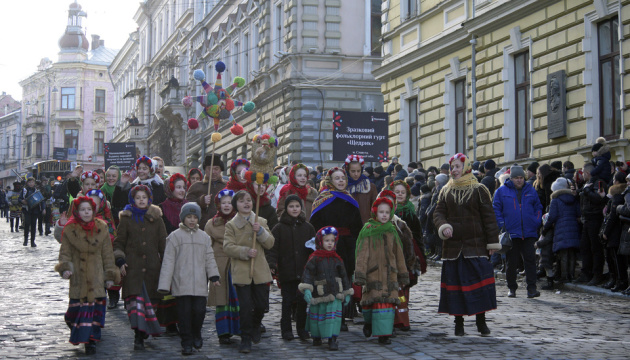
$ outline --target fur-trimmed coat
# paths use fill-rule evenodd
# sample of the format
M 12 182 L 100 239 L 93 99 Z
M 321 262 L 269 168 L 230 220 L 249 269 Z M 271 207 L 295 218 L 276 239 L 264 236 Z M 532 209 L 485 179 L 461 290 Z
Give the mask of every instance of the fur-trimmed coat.
M 223 247 L 225 231 L 225 224 L 223 218 L 213 218 L 208 221 L 205 227 L 205 231 L 211 238 L 212 246 L 217 266 L 221 280 L 221 286 L 210 286 L 209 288 L 207 304 L 209 306 L 224 306 L 229 304 L 229 293 L 227 275 L 231 265 L 230 257 L 224 252 Z
M 314 256 L 307 262 L 302 275 L 302 281 L 298 287 L 299 291 L 303 293 L 307 290 L 311 290 L 312 296 L 311 305 L 316 305 L 322 303 L 331 302 L 337 299 L 343 301 L 346 295 L 353 295 L 354 292 L 347 275 L 343 261 L 339 258 L 335 257 L 318 257 Z
M 267 225 L 267 221 L 260 215 L 258 221 L 263 232 L 256 236 L 256 241 L 254 245 L 258 255 L 254 259 L 254 270 L 253 279 L 250 275 L 250 269 L 251 259 L 248 255 L 248 251 L 252 248 L 252 244 L 254 232 L 252 227 L 255 221 L 256 216 L 254 212 L 250 212 L 249 220 L 238 214 L 226 224 L 223 247 L 226 254 L 231 257 L 231 271 L 233 284 L 238 285 L 262 284 L 267 283 L 272 281 L 272 276 L 265 255 L 265 251 L 272 248 L 275 240 Z
M 112 281 L 117 284 L 120 280 L 120 270 L 116 267 L 107 225 L 103 220 L 95 219 L 96 224 L 90 235 L 77 224 L 70 224 L 66 226 L 59 252 L 59 261 L 54 269 L 62 276 L 65 271 L 71 271 L 69 294 L 69 299 L 85 299 L 89 302 L 93 302 L 95 298 L 104 298 L 106 294 L 104 286 L 106 281 Z
M 359 209 L 361 217 L 362 224 L 364 224 L 370 219 L 371 215 L 371 207 L 373 203 L 376 199 L 378 195 L 375 184 L 371 183 L 368 178 L 356 185 L 352 186 L 348 186 L 348 191 L 357 202 L 359 205 Z
M 355 284 L 362 286 L 361 306 L 370 305 L 376 303 L 387 303 L 400 304 L 400 300 L 398 294 L 399 287 L 409 284 L 410 280 L 402 248 L 392 233 L 384 233 L 380 239 L 371 237 L 364 239 L 360 247 L 357 251 L 355 273 Z
M 303 210 L 306 219 L 310 219 L 312 208 L 313 203 L 319 194 L 313 187 L 309 187 L 308 193 L 305 201 L 304 201 L 304 206 Z M 278 199 L 276 211 L 279 219 L 280 219 L 285 209 L 285 205 L 286 195 Z
M 162 260 L 164 255 L 167 233 L 162 217 L 162 212 L 158 206 L 152 204 L 144 216 L 144 221 L 137 222 L 133 219 L 131 210 L 124 210 L 119 213 L 120 222 L 117 231 L 117 236 L 114 242 L 114 255 L 116 259 L 116 264 L 119 268 L 122 264 L 127 264 L 126 273 L 122 282 L 122 298 L 134 295 L 141 295 L 143 282 L 151 299 L 161 298 L 163 296 L 157 292 Z

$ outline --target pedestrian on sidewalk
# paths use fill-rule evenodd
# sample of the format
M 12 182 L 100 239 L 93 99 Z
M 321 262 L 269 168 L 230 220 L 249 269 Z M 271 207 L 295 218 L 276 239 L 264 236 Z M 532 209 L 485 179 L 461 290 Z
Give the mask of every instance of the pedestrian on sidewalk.
M 409 285 L 409 275 L 405 262 L 402 242 L 392 221 L 394 214 L 394 203 L 386 198 L 378 198 L 371 207 L 371 217 L 362 229 L 357 239 L 356 250 L 355 284 L 364 287 L 361 300 L 361 304 L 365 322 L 363 331 L 366 338 L 371 336 L 378 337 L 379 344 L 390 344 L 392 335 L 395 315 L 395 306 L 400 305 L 399 288 Z
M 29 236 L 30 232 L 30 243 L 31 247 L 36 247 L 35 239 L 37 228 L 37 220 L 42 212 L 44 204 L 40 202 L 30 208 L 26 200 L 38 190 L 35 187 L 35 180 L 32 176 L 27 179 L 26 187 L 20 192 L 19 201 L 23 204 L 24 226 L 24 246 L 28 246 Z
M 20 182 L 13 182 L 13 191 L 9 190 L 7 194 L 9 205 L 9 212 L 11 232 L 19 232 L 19 225 L 22 214 L 22 205 L 19 200 L 21 189 L 22 187 Z
M 614 176 L 614 183 L 609 189 L 608 195 L 609 201 L 606 207 L 606 212 L 604 224 L 603 223 L 601 233 L 602 240 L 606 246 L 607 261 L 609 265 L 609 272 L 611 275 L 609 282 L 602 287 L 610 289 L 613 293 L 628 289 L 628 271 L 627 255 L 619 254 L 619 250 L 620 242 L 623 232 L 619 214 L 617 211 L 617 207 L 625 204 L 624 195 L 627 189 L 626 174 L 619 170 Z
M 303 293 L 305 302 L 310 304 L 309 308 L 308 319 L 306 323 L 306 331 L 310 331 L 313 339 L 313 346 L 322 346 L 322 338 L 328 339 L 329 350 L 338 350 L 337 339 L 340 333 L 342 318 L 342 300 L 347 306 L 354 291 L 346 273 L 342 258 L 336 252 L 336 247 L 339 237 L 338 231 L 333 227 L 324 227 L 317 232 L 315 239 L 316 250 L 309 257 L 301 278 L 301 282 L 298 287 L 299 291 Z
M 129 192 L 129 203 L 119 215 L 120 222 L 117 231 L 117 236 L 114 242 L 114 254 L 123 279 L 122 284 L 122 295 L 130 322 L 131 328 L 135 331 L 134 350 L 144 350 L 144 341 L 149 335 L 158 336 L 161 332 L 155 306 L 162 296 L 157 292 L 161 263 L 164 253 L 167 233 L 162 218 L 162 212 L 158 206 L 152 204 L 153 199 L 151 190 L 146 185 L 136 185 Z
M 298 295 L 298 286 L 302 279 L 303 271 L 312 250 L 304 244 L 315 236 L 315 230 L 311 224 L 306 221 L 304 208 L 302 200 L 296 193 L 286 196 L 281 196 L 282 203 L 277 206 L 283 210 L 279 223 L 271 230 L 275 240 L 273 248 L 266 253 L 271 272 L 276 275 L 281 286 L 282 308 L 280 325 L 282 338 L 286 340 L 294 339 L 291 322 L 292 304 L 296 302 L 296 331 L 301 341 L 311 338 L 306 330 L 307 305 L 302 296 Z
M 219 272 L 221 281 L 221 286 L 210 286 L 209 289 L 207 305 L 215 307 L 215 320 L 217 336 L 221 345 L 229 345 L 234 342 L 230 339 L 234 335 L 240 335 L 239 308 L 238 298 L 232 280 L 230 257 L 225 252 L 223 247 L 226 224 L 236 215 L 236 211 L 232 204 L 232 199 L 235 193 L 231 190 L 227 189 L 222 189 L 215 197 L 215 204 L 218 210 L 214 217 L 206 223 L 205 231 L 211 238 L 215 258 Z
M 175 230 L 168 236 L 161 269 L 158 290 L 162 294 L 171 293 L 176 299 L 178 318 L 178 326 L 181 339 L 182 355 L 191 355 L 193 352 L 192 348 L 201 349 L 203 342 L 201 330 L 205 316 L 209 281 L 215 286 L 220 286 L 220 278 L 210 238 L 204 231 L 200 231 L 198 223 L 201 216 L 201 208 L 195 203 L 187 203 L 181 207 L 179 229 Z
M 484 336 L 491 335 L 486 323 L 485 313 L 497 308 L 494 271 L 487 257 L 501 248 L 498 239 L 499 231 L 492 205 L 492 196 L 487 187 L 479 183 L 472 174 L 471 161 L 463 154 L 459 153 L 450 158 L 451 173 L 452 177 L 439 194 L 439 198 L 434 214 L 434 220 L 438 234 L 443 241 L 442 260 L 441 291 L 438 312 L 455 315 L 455 336 L 465 335 L 463 315 L 476 315 L 477 330 Z
M 264 252 L 272 248 L 274 243 L 274 239 L 267 225 L 267 220 L 260 216 L 256 222 L 256 215 L 252 210 L 255 202 L 248 191 L 241 190 L 235 194 L 232 200 L 232 206 L 238 210 L 235 217 L 227 223 L 224 240 L 224 251 L 231 259 L 231 272 L 238 296 L 240 306 L 239 310 L 241 333 L 241 342 L 239 346 L 239 353 L 250 353 L 252 342 L 257 345 L 261 339 L 261 326 L 265 311 L 269 303 L 269 283 L 273 280 Z M 253 276 L 250 275 L 250 264 L 254 262 Z M 252 248 L 252 238 L 255 234 L 256 242 Z
M 101 328 L 105 325 L 106 303 L 105 289 L 120 281 L 120 273 L 115 265 L 111 242 L 107 229 L 107 225 L 103 220 L 95 218 L 96 204 L 88 197 L 79 197 L 73 201 L 74 211 L 63 232 L 61 246 L 59 252 L 59 262 L 54 268 L 64 279 L 70 279 L 68 310 L 65 315 L 65 321 L 71 331 L 70 342 L 75 345 L 85 344 L 85 350 L 87 355 L 96 354 L 96 344 L 101 338 Z
M 538 240 L 538 230 L 541 225 L 543 209 L 537 193 L 531 185 L 525 182 L 525 172 L 521 166 L 513 165 L 510 169 L 510 178 L 505 180 L 505 183 L 496 190 L 493 201 L 493 207 L 498 227 L 510 233 L 513 243 L 512 249 L 506 253 L 507 260 L 506 279 L 509 290 L 508 297 L 515 297 L 518 286 L 516 280 L 518 263 L 522 257 L 525 271 L 527 286 L 527 298 L 534 298 L 540 296 L 540 292 L 537 291 L 536 258 L 534 243 Z

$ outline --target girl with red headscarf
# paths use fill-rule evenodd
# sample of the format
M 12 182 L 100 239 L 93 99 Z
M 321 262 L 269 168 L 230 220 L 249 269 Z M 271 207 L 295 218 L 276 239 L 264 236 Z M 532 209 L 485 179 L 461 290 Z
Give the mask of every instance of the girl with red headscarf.
M 277 205 L 277 209 L 278 217 L 280 217 L 284 211 L 284 203 L 287 196 L 294 194 L 298 196 L 302 201 L 304 205 L 305 218 L 308 221 L 311 215 L 313 203 L 318 196 L 318 192 L 307 184 L 309 172 L 307 167 L 303 164 L 296 164 L 291 169 L 289 175 L 289 184 L 285 185 L 280 191 L 280 196 Z

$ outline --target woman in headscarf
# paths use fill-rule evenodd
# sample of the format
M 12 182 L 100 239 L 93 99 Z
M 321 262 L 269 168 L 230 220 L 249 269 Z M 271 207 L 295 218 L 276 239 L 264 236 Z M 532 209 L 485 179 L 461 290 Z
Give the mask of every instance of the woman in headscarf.
M 200 169 L 196 168 L 191 168 L 188 173 L 187 178 L 188 184 L 188 188 L 193 185 L 193 184 L 202 180 L 203 179 L 203 175 Z
M 136 164 L 137 178 L 130 182 L 130 175 L 126 173 L 122 175 L 118 185 L 116 185 L 113 196 L 113 202 L 112 206 L 115 208 L 125 208 L 129 203 L 129 193 L 131 188 L 137 185 L 145 185 L 150 189 L 153 195 L 154 205 L 160 205 L 166 198 L 163 180 L 155 173 L 154 160 L 146 156 L 143 156 L 136 160 Z
M 324 188 L 314 202 L 310 221 L 314 228 L 319 229 L 330 226 L 334 227 L 338 230 L 339 240 L 337 246 L 337 252 L 343 260 L 349 278 L 351 278 L 355 268 L 355 252 L 356 240 L 363 225 L 358 203 L 347 191 L 348 178 L 344 169 L 336 167 L 329 169 L 324 180 Z M 351 318 L 354 313 L 354 304 L 352 303 L 344 307 L 344 318 L 342 326 L 342 331 L 347 331 L 347 326 L 345 323 L 345 318 Z
M 308 221 L 311 215 L 313 202 L 318 196 L 318 192 L 307 184 L 308 178 L 308 168 L 303 164 L 295 164 L 292 168 L 289 174 L 289 184 L 283 187 L 280 193 L 280 197 L 278 201 L 277 210 L 278 217 L 280 218 L 285 209 L 284 203 L 286 198 L 290 195 L 294 194 L 301 198 L 304 205 L 305 218 Z
M 113 197 L 116 186 L 119 184 L 121 177 L 121 171 L 117 165 L 110 166 L 105 174 L 105 182 L 100 188 L 110 205 L 110 207 L 113 202 Z M 112 214 L 117 225 L 118 223 L 118 212 L 123 208 L 117 209 L 112 208 Z
M 486 324 L 485 313 L 497 308 L 494 270 L 487 257 L 501 248 L 498 237 L 499 231 L 492 204 L 492 196 L 486 187 L 478 182 L 472 173 L 471 161 L 464 154 L 458 153 L 449 160 L 452 178 L 440 192 L 434 215 L 434 223 L 438 230 L 438 234 L 443 241 L 442 256 L 441 294 L 438 312 L 455 315 L 455 336 L 465 335 L 463 315 L 476 315 L 477 330 L 484 336 L 491 334 Z
M 230 168 L 230 176 L 226 188 L 235 192 L 246 189 L 246 181 L 242 175 L 243 170 L 249 169 L 250 163 L 247 159 L 236 159 L 231 163 Z

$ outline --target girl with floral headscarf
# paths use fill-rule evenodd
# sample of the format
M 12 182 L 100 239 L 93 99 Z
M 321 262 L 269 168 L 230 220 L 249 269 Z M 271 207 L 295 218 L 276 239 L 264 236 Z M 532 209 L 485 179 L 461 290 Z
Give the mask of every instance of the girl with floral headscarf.
M 409 275 L 405 262 L 402 243 L 392 219 L 394 215 L 394 203 L 386 198 L 378 198 L 371 207 L 371 217 L 360 232 L 357 242 L 356 253 L 355 284 L 363 286 L 361 302 L 365 322 L 363 332 L 366 337 L 374 336 L 379 338 L 379 343 L 384 344 L 392 343 L 389 338 L 392 335 L 395 315 L 395 307 L 400 304 L 399 288 L 409 284 Z
M 163 296 L 157 292 L 162 259 L 164 254 L 167 234 L 160 208 L 152 203 L 153 198 L 151 190 L 146 185 L 137 185 L 129 190 L 128 203 L 119 215 L 120 221 L 117 231 L 117 236 L 114 242 L 114 252 L 116 263 L 123 276 L 122 293 L 131 326 L 135 333 L 134 350 L 144 350 L 144 339 L 150 335 L 157 335 L 161 333 L 155 306 Z
M 80 189 L 77 194 L 77 197 L 85 196 L 90 190 L 98 189 L 98 185 L 100 181 L 100 176 L 96 172 L 90 171 L 86 171 L 81 174 L 78 178 L 80 185 Z M 62 230 L 66 224 L 69 218 L 73 215 L 74 211 L 73 207 L 74 203 L 72 200 L 70 193 L 69 196 L 71 202 L 68 209 L 67 213 L 63 213 L 60 218 L 55 224 L 54 232 L 54 236 L 57 241 L 61 242 Z
M 438 235 L 442 240 L 442 260 L 441 291 L 438 312 L 455 315 L 455 336 L 464 336 L 463 315 L 476 315 L 476 326 L 483 337 L 490 334 L 485 319 L 485 312 L 496 309 L 496 293 L 493 268 L 488 259 L 488 255 L 501 248 L 498 237 L 499 231 L 492 204 L 492 196 L 486 187 L 478 182 L 472 173 L 471 161 L 464 154 L 458 153 L 449 160 L 452 177 L 439 193 L 436 209 L 433 216 Z
M 128 197 L 131 188 L 137 185 L 143 185 L 147 187 L 151 190 L 153 199 L 153 204 L 158 205 L 162 203 L 166 199 L 166 195 L 163 180 L 156 174 L 154 165 L 155 161 L 147 156 L 143 156 L 136 160 L 135 166 L 137 173 L 137 178 L 130 182 L 130 175 L 127 173 L 122 174 L 121 178 L 114 191 L 112 207 L 123 209 L 129 204 Z
M 248 169 L 251 163 L 246 159 L 236 159 L 231 163 L 229 173 L 230 171 L 230 177 L 228 182 L 225 188 L 235 192 L 246 189 L 246 183 L 245 179 L 241 175 L 242 171 Z
M 313 203 L 318 196 L 318 192 L 307 184 L 309 172 L 307 167 L 303 164 L 296 164 L 291 169 L 289 175 L 289 184 L 285 185 L 281 190 L 277 206 L 277 213 L 280 218 L 285 209 L 284 203 L 288 195 L 296 194 L 303 202 L 305 215 L 307 220 L 310 219 Z
M 218 338 L 221 345 L 229 345 L 233 343 L 231 336 L 240 334 L 239 311 L 239 305 L 237 293 L 232 282 L 232 278 L 230 268 L 231 264 L 230 257 L 223 251 L 223 243 L 225 232 L 225 226 L 236 214 L 236 210 L 232 205 L 232 198 L 236 195 L 234 191 L 227 189 L 223 189 L 215 196 L 214 200 L 217 210 L 216 215 L 206 223 L 205 232 L 211 237 L 214 254 L 221 280 L 221 286 L 210 286 L 208 296 L 207 305 L 216 307 L 215 312 L 215 320 Z
M 328 338 L 329 350 L 338 350 L 337 338 L 341 329 L 342 319 L 342 300 L 347 307 L 354 292 L 345 269 L 343 259 L 336 253 L 336 248 L 339 238 L 339 233 L 335 227 L 322 227 L 317 233 L 315 239 L 316 251 L 311 254 L 306 265 L 298 288 L 304 295 L 304 300 L 310 304 L 306 330 L 311 332 L 314 347 L 322 344 L 322 338 Z
M 324 179 L 323 189 L 314 202 L 310 222 L 315 229 L 332 226 L 337 229 L 339 236 L 339 241 L 337 247 L 337 252 L 343 260 L 349 278 L 351 278 L 355 267 L 355 250 L 356 240 L 363 224 L 361 220 L 361 216 L 357 202 L 346 190 L 348 180 L 345 172 L 342 168 L 334 167 L 329 170 Z M 348 329 L 345 323 L 345 318 L 352 318 L 354 314 L 354 305 L 352 301 L 350 305 L 344 307 L 344 317 L 342 320 L 342 330 Z
M 65 279 L 70 279 L 69 297 L 70 299 L 68 309 L 65 315 L 65 320 L 71 331 L 70 342 L 75 345 L 85 344 L 86 354 L 94 354 L 96 350 L 96 344 L 101 338 L 101 329 L 104 325 L 106 310 L 105 290 L 103 284 L 107 287 L 112 285 L 120 280 L 120 274 L 114 263 L 111 241 L 107 234 L 107 224 L 94 216 L 96 209 L 95 203 L 88 197 L 77 197 L 73 202 L 73 213 L 62 234 L 62 240 L 59 252 L 59 262 L 54 269 Z
M 422 228 L 414 206 L 410 199 L 411 194 L 409 185 L 404 180 L 396 180 L 388 187 L 396 196 L 395 202 L 396 208 L 395 214 L 405 222 L 412 232 L 414 240 L 419 244 L 421 244 L 422 238 Z

